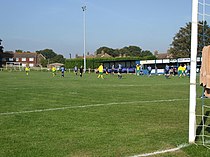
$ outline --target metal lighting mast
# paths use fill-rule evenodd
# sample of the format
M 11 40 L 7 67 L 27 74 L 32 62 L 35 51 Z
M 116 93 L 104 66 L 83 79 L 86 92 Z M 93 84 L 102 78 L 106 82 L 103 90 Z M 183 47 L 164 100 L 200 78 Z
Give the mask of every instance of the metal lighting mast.
M 86 72 L 86 12 L 85 14 L 86 10 L 86 6 L 83 6 L 82 8 L 83 12 L 83 16 L 84 28 L 84 72 Z
M 0 38 L 0 67 L 2 67 L 2 58 L 3 56 L 2 57 L 3 49 L 5 47 L 1 46 L 1 44 L 2 40 Z

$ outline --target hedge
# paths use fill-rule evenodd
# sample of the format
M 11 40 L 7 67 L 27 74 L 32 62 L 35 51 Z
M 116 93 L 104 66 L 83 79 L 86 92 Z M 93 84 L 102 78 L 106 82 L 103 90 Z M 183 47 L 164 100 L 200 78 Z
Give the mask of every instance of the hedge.
M 89 68 L 94 69 L 99 67 L 97 66 L 99 66 L 101 62 L 108 61 L 120 61 L 124 60 L 122 61 L 128 60 L 126 61 L 133 60 L 145 60 L 156 59 L 155 56 L 148 56 L 144 57 L 132 57 L 110 58 L 87 58 L 86 61 L 86 68 Z M 65 67 L 68 68 L 74 68 L 75 66 L 79 67 L 84 65 L 84 61 L 83 58 L 75 58 L 73 59 L 66 59 L 65 63 Z

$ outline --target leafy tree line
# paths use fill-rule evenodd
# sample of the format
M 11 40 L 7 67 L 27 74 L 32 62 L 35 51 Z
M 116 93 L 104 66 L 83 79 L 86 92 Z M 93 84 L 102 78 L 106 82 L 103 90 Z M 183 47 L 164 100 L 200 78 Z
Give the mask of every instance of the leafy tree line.
M 0 38 L 0 53 L 3 53 L 3 48 L 5 47 L 1 46 L 1 44 L 2 40 Z
M 17 53 L 32 53 L 29 51 L 24 51 L 19 49 L 14 51 Z
M 120 49 L 114 49 L 107 47 L 103 46 L 96 50 L 96 54 L 104 54 L 106 53 L 113 57 L 126 56 L 134 57 L 138 57 L 153 56 L 152 52 L 151 52 L 148 50 L 142 50 L 140 47 L 136 46 L 132 46 L 124 47 Z

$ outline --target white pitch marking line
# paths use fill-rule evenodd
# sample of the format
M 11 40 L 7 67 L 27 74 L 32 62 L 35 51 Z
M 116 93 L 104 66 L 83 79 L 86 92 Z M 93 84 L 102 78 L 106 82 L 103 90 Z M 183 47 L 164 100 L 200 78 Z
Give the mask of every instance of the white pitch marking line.
M 121 104 L 126 104 L 141 103 L 148 103 L 146 102 L 150 103 L 165 102 L 180 101 L 185 101 L 189 99 L 170 99 L 168 100 L 157 100 L 145 101 L 141 101 L 125 102 L 116 102 L 104 104 L 95 104 L 89 105 L 75 106 L 71 106 L 56 108 L 41 109 L 37 110 L 22 111 L 12 112 L 8 112 L 0 113 L 0 116 L 5 115 L 10 115 L 19 114 L 30 113 L 43 112 L 50 111 L 63 110 L 68 109 L 83 108 L 93 107 L 104 106 L 114 105 Z
M 162 154 L 170 152 L 174 152 L 186 147 L 190 146 L 190 144 L 182 144 L 180 145 L 176 148 L 169 149 L 165 150 L 158 151 L 150 153 L 143 154 L 131 156 L 129 157 L 144 157 L 151 156 L 159 154 Z

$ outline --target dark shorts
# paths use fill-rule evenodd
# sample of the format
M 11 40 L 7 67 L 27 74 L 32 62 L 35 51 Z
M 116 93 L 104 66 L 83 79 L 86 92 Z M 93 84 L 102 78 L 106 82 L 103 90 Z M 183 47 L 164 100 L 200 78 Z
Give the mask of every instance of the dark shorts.
M 165 70 L 165 74 L 169 74 L 169 70 Z

